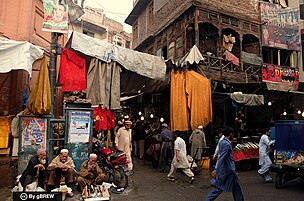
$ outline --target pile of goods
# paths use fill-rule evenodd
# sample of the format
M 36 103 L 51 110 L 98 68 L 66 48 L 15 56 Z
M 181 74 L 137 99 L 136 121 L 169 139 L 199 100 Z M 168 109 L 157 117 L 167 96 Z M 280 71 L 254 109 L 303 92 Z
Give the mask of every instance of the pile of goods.
M 254 142 L 245 142 L 247 143 L 237 144 L 234 149 L 234 150 L 238 152 L 239 151 L 246 151 L 250 149 L 259 149 L 259 147 L 258 143 Z
M 84 201 L 95 201 L 108 200 L 110 199 L 110 195 L 108 189 L 106 185 L 95 185 L 97 186 L 90 185 L 92 186 L 87 186 L 83 189 L 82 196 Z

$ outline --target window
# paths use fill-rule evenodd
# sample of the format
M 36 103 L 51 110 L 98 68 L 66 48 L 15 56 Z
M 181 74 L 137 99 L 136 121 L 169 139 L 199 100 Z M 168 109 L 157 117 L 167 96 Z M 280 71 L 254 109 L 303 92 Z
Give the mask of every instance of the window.
M 130 41 L 126 41 L 126 48 L 130 48 L 131 44 L 131 42 Z
M 87 30 L 83 30 L 83 34 L 87 35 L 94 38 L 94 33 Z
M 153 23 L 154 18 L 153 11 L 154 13 L 153 8 L 153 0 L 152 3 L 149 5 L 148 10 L 148 27 L 152 25 Z
M 133 40 L 134 44 L 133 45 L 138 43 L 138 22 L 135 22 L 133 25 Z

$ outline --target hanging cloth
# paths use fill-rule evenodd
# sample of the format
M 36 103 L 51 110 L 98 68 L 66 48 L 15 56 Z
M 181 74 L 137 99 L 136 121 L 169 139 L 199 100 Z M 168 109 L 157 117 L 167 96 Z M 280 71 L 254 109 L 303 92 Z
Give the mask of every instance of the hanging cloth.
M 39 115 L 50 114 L 51 104 L 50 84 L 47 63 L 45 56 L 42 61 L 41 66 L 39 73 L 37 82 L 35 83 L 34 87 L 29 96 L 26 107 L 23 114 L 26 115 Z
M 63 92 L 74 91 L 79 91 L 86 90 L 86 65 L 85 58 L 84 58 L 69 50 L 64 48 L 62 48 L 62 53 L 60 61 L 60 82 L 62 85 L 62 90 Z
M 212 122 L 212 102 L 211 87 L 210 82 L 208 79 L 201 75 L 189 69 L 186 73 L 186 84 L 185 91 L 187 95 L 187 105 L 190 110 L 190 123 L 191 127 L 193 130 L 199 126 L 200 125 L 205 126 L 209 123 Z
M 170 126 L 172 131 L 180 130 L 181 131 L 187 131 L 189 128 L 189 114 L 187 106 L 187 99 L 185 91 L 185 72 L 176 72 L 172 71 L 171 73 L 170 94 Z
M 107 63 L 95 58 L 91 60 L 87 76 L 87 98 L 91 100 L 93 104 L 103 104 L 103 106 L 109 109 L 120 109 L 120 66 L 117 62 L 113 62 Z

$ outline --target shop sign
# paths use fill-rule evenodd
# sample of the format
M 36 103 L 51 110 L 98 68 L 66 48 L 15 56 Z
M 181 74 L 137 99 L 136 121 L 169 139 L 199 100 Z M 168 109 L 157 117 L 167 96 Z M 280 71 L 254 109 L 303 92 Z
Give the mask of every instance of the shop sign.
M 269 64 L 264 63 L 262 67 L 262 81 L 267 82 L 276 82 L 286 84 L 292 84 L 296 85 L 299 84 L 299 70 L 298 68 L 294 68 Z
M 263 37 L 262 38 L 262 45 L 270 47 L 300 51 L 301 49 L 300 43 L 299 14 L 299 8 L 281 8 L 275 4 L 271 4 L 266 2 L 261 2 L 260 8 L 261 8 L 262 33 Z
M 85 143 L 89 142 L 90 133 L 91 127 L 90 129 L 91 123 L 91 112 L 87 111 L 75 111 L 70 113 L 69 126 L 69 143 L 77 143 L 81 142 Z

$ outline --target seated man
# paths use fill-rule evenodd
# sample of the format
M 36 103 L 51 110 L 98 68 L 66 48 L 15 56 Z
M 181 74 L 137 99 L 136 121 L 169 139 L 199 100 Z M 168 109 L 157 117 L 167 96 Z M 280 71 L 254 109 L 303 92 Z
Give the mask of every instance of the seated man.
M 80 170 L 79 176 L 77 179 L 81 192 L 85 186 L 88 185 L 101 185 L 102 183 L 105 179 L 105 175 L 96 162 L 97 158 L 97 155 L 95 154 L 90 154 L 89 159 L 82 164 Z
M 62 149 L 59 155 L 52 160 L 47 169 L 49 172 L 48 186 L 58 187 L 60 184 L 62 178 L 66 178 L 65 179 L 64 183 L 70 186 L 74 183 L 74 177 L 76 172 L 74 163 L 72 159 L 68 155 L 68 150 L 66 149 Z
M 38 149 L 37 151 L 37 155 L 33 156 L 30 160 L 20 179 L 20 182 L 23 187 L 23 191 L 27 190 L 26 189 L 26 186 L 30 184 L 34 181 L 34 179 L 38 172 L 38 186 L 46 190 L 45 185 L 47 182 L 47 175 L 45 169 L 46 171 L 47 165 L 47 160 L 46 151 L 43 149 Z M 38 171 L 39 169 L 39 173 Z

